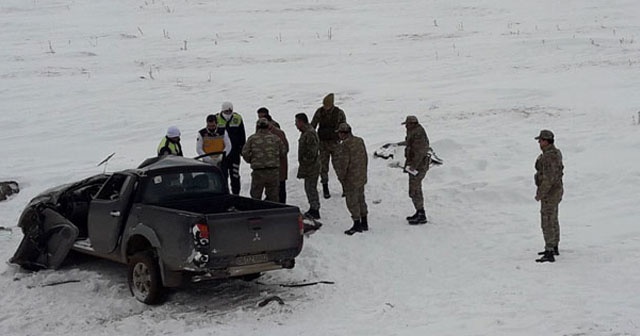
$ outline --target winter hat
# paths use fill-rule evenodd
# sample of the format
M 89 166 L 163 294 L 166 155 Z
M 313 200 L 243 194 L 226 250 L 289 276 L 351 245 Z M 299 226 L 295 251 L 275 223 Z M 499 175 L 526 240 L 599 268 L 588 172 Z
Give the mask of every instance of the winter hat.
M 416 116 L 410 116 L 412 115 L 408 116 L 407 116 L 405 121 L 400 124 L 402 125 L 414 123 L 418 123 L 418 120 Z
M 233 111 L 233 106 L 231 102 L 225 102 L 222 104 L 221 111 L 222 112 L 229 111 Z
M 336 131 L 337 132 L 351 132 L 351 128 L 349 124 L 345 123 L 341 123 Z
M 265 113 L 263 114 L 269 115 L 269 110 L 265 107 L 260 107 L 257 111 L 258 114 Z
M 334 106 L 334 95 L 333 93 L 329 93 L 328 95 L 324 97 L 323 102 L 323 106 L 326 108 L 330 108 Z
M 170 138 L 174 138 L 182 136 L 181 135 L 181 133 L 177 126 L 170 126 L 167 130 L 166 136 Z
M 552 131 L 548 130 L 544 129 L 546 130 L 541 130 L 539 135 L 533 139 L 537 140 L 541 139 L 546 140 L 554 140 L 554 135 Z
M 269 125 L 269 121 L 265 118 L 259 118 L 257 122 L 258 129 L 259 128 L 267 128 Z

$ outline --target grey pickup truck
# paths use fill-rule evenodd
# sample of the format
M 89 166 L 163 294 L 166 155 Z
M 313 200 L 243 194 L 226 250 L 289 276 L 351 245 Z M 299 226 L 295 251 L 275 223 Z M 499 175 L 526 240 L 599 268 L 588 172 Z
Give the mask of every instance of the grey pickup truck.
M 36 197 L 27 205 L 18 222 L 25 236 L 10 261 L 27 269 L 59 268 L 70 250 L 128 264 L 128 286 L 137 300 L 151 305 L 162 301 L 164 287 L 178 287 L 190 281 L 236 277 L 253 278 L 266 271 L 294 267 L 295 257 L 301 252 L 303 241 L 303 220 L 298 207 L 231 195 L 221 169 L 197 160 L 173 156 L 146 159 L 138 168 L 107 174 L 99 174 L 77 182 L 49 189 Z

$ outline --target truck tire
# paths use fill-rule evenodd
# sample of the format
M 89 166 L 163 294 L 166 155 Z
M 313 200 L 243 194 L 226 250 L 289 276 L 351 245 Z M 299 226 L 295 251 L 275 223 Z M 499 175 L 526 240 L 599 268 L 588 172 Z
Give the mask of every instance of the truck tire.
M 136 252 L 137 253 L 130 257 L 128 264 L 128 284 L 132 295 L 141 302 L 152 305 L 160 303 L 164 290 L 157 260 L 151 251 Z

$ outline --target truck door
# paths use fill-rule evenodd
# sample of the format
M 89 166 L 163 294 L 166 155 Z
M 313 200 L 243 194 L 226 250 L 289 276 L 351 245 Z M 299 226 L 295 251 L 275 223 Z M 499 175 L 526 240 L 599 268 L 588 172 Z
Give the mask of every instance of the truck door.
M 115 173 L 106 181 L 96 196 L 90 203 L 88 219 L 88 233 L 92 247 L 96 252 L 105 253 L 109 253 L 114 250 L 118 242 L 124 224 L 125 224 L 135 183 L 135 178 L 130 175 L 119 173 Z

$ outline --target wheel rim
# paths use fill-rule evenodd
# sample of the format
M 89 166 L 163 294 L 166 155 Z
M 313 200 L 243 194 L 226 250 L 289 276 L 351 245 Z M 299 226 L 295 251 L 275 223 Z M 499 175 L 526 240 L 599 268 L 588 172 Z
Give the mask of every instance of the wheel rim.
M 149 268 L 143 263 L 138 263 L 133 267 L 132 278 L 132 287 L 134 294 L 137 298 L 141 300 L 145 300 L 148 296 L 151 288 L 151 277 Z

